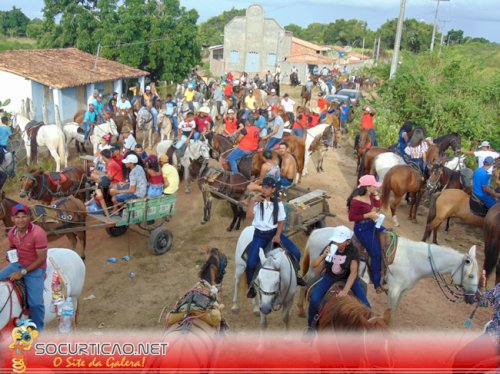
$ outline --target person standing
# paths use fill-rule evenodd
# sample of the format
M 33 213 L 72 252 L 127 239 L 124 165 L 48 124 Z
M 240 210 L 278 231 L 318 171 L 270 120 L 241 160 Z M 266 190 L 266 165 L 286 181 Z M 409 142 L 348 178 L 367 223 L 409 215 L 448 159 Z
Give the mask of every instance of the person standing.
M 494 161 L 493 157 L 489 156 L 483 160 L 483 166 L 476 169 L 473 174 L 472 183 L 472 197 L 484 204 L 488 209 L 494 206 L 498 201 L 500 197 L 500 193 L 495 192 L 490 186 L 490 177 L 491 179 L 490 171 L 493 167 Z
M 222 89 L 219 84 L 215 83 L 214 84 L 212 95 L 212 97 L 216 104 L 217 110 L 217 119 L 220 119 L 221 114 L 222 116 L 221 109 L 222 107 L 223 93 Z
M 347 128 L 347 124 L 349 116 L 349 107 L 347 103 L 346 101 L 342 102 L 340 108 L 340 113 L 339 115 L 341 130 L 344 134 L 345 133 Z
M 0 124 L 0 166 L 3 162 L 4 158 L 4 154 L 8 152 L 8 144 L 9 140 L 12 135 L 12 131 L 10 127 L 8 125 L 8 118 L 4 115 Z
M 483 141 L 480 145 L 478 151 L 464 151 L 463 153 L 466 155 L 473 155 L 477 158 L 478 166 L 479 167 L 480 167 L 485 164 L 484 163 L 485 158 L 489 156 L 493 158 L 494 159 L 498 158 L 500 155 L 499 153 L 492 150 L 489 141 Z
M 372 141 L 373 146 L 377 147 L 378 143 L 376 138 L 375 129 L 373 121 L 373 118 L 375 114 L 375 111 L 370 106 L 366 106 L 363 108 L 363 112 L 361 120 L 361 129 L 367 129 Z
M 357 238 L 366 249 L 371 259 L 371 269 L 373 277 L 374 286 L 378 294 L 387 290 L 381 284 L 381 272 L 382 250 L 376 234 L 386 229 L 382 226 L 376 229 L 375 223 L 379 217 L 377 211 L 380 207 L 381 203 L 379 194 L 377 190 L 382 184 L 377 181 L 373 175 L 365 175 L 359 179 L 359 183 L 357 187 L 348 198 L 347 203 L 349 221 L 354 222 L 354 231 Z
M 17 255 L 17 262 L 13 258 L 11 263 L 0 271 L 0 280 L 6 280 L 15 281 L 23 279 L 27 290 L 27 301 L 31 318 L 36 325 L 39 332 L 43 331 L 44 325 L 45 309 L 43 296 L 48 244 L 46 232 L 39 226 L 32 223 L 30 217 L 30 212 L 28 207 L 22 204 L 18 204 L 11 208 L 12 217 L 14 222 L 14 227 L 9 230 L 8 235 L 9 246 L 11 250 L 16 251 Z

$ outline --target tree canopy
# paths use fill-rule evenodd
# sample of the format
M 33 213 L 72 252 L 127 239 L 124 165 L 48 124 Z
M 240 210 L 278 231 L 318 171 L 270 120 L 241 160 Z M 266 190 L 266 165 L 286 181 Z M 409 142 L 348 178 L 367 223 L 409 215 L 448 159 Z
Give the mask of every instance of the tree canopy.
M 225 11 L 221 14 L 217 16 L 211 18 L 204 22 L 200 23 L 198 31 L 199 39 L 200 44 L 204 46 L 218 45 L 223 44 L 223 38 L 224 28 L 227 23 L 232 19 L 237 16 L 244 16 L 247 10 L 243 9 L 235 9 L 234 6 L 231 10 Z
M 0 11 L 0 32 L 2 35 L 15 36 L 26 36 L 27 27 L 31 20 L 18 8 L 14 7 L 8 11 Z

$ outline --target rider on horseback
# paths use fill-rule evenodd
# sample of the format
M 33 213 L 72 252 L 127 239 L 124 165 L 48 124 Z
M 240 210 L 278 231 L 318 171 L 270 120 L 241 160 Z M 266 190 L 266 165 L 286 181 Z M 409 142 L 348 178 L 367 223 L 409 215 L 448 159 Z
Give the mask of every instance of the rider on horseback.
M 11 136 L 12 136 L 12 132 L 11 128 L 7 125 L 8 121 L 8 119 L 5 115 L 1 118 L 0 129 L 0 166 L 3 162 L 4 158 L 4 154 L 8 152 L 8 142 Z
M 492 207 L 497 203 L 500 197 L 500 193 L 495 192 L 489 185 L 490 179 L 490 174 L 489 170 L 493 168 L 494 161 L 493 157 L 489 156 L 484 159 L 483 166 L 475 170 L 473 175 L 472 190 L 472 197 L 473 197 L 481 201 L 488 209 Z
M 92 127 L 96 124 L 97 120 L 97 112 L 95 111 L 95 107 L 93 103 L 88 104 L 88 109 L 85 114 L 83 123 L 85 132 L 84 135 L 84 144 L 88 144 L 88 140 Z
M 291 261 L 297 272 L 299 266 L 301 253 L 294 243 L 285 236 L 282 232 L 285 225 L 286 215 L 283 203 L 278 200 L 278 196 L 276 192 L 276 182 L 273 178 L 267 177 L 263 179 L 262 190 L 262 194 L 252 199 L 249 204 L 247 211 L 247 218 L 253 219 L 252 225 L 255 227 L 253 239 L 248 250 L 248 257 L 246 270 L 248 290 L 247 297 L 252 298 L 256 297 L 256 292 L 253 286 L 254 274 L 259 261 L 259 248 L 265 248 L 272 242 L 278 245 L 282 245 L 289 255 Z M 297 275 L 297 284 L 303 286 L 307 284 Z

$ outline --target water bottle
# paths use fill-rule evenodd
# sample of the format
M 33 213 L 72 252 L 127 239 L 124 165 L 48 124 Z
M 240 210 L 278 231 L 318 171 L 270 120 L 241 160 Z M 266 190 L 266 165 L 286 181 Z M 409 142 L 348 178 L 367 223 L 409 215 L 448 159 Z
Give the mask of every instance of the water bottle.
M 73 331 L 74 311 L 73 307 L 72 298 L 68 297 L 62 306 L 61 317 L 59 321 L 58 332 L 64 334 L 68 334 Z
M 376 221 L 375 227 L 378 228 L 380 228 L 385 218 L 385 215 L 381 213 L 380 213 Z

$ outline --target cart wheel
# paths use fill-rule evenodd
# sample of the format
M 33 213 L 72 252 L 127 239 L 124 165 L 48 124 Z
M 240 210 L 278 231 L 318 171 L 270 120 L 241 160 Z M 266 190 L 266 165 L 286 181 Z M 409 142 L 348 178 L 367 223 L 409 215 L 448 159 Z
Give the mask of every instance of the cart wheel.
M 311 234 L 313 230 L 323 228 L 327 227 L 326 226 L 325 218 L 323 218 L 315 223 L 308 226 L 306 232 L 307 236 Z
M 129 226 L 118 226 L 120 227 L 113 226 L 115 227 L 110 227 L 106 228 L 106 232 L 107 232 L 109 236 L 114 237 L 118 237 L 122 235 L 127 231 L 128 227 Z
M 154 229 L 150 234 L 149 239 L 149 245 L 151 249 L 155 255 L 161 255 L 169 251 L 172 245 L 173 239 L 173 235 L 171 231 L 162 227 Z

